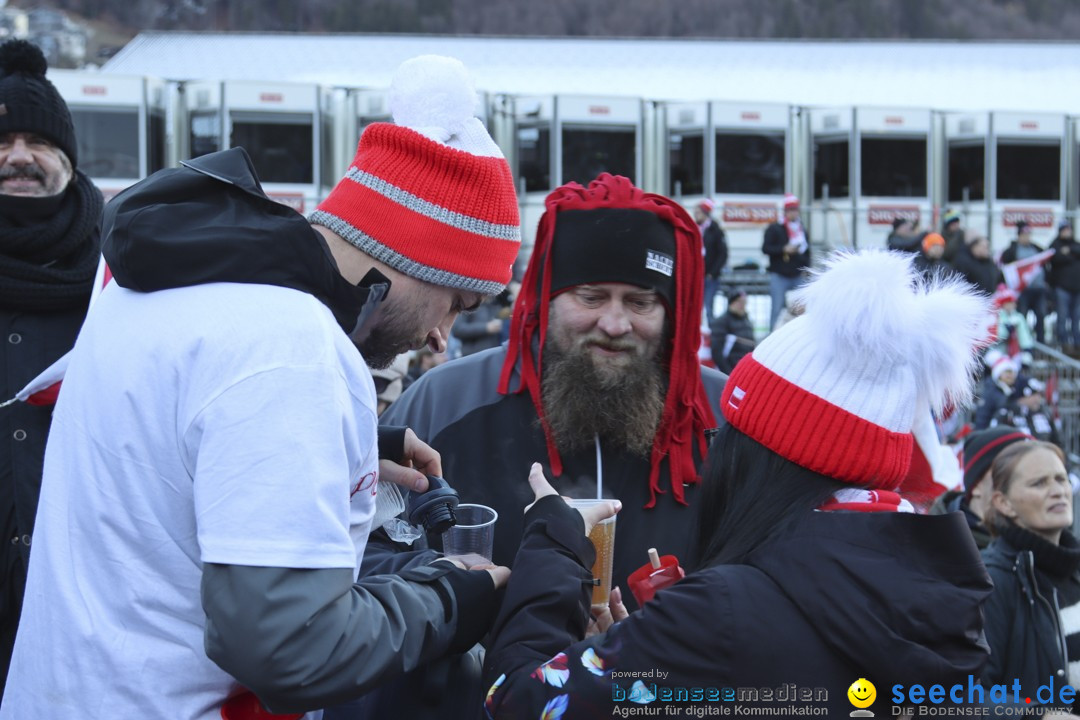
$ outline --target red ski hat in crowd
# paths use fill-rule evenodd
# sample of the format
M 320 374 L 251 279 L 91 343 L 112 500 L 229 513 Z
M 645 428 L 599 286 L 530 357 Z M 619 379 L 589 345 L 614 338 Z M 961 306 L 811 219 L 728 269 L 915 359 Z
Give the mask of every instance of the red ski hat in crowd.
M 407 275 L 429 283 L 492 295 L 499 294 L 509 281 L 520 244 L 520 221 L 512 174 L 506 160 L 474 113 L 476 97 L 464 66 L 456 59 L 427 55 L 404 62 L 395 74 L 389 100 L 395 123 L 375 123 L 365 128 L 349 172 L 310 216 L 311 222 L 327 227 L 370 256 Z
M 550 299 L 561 289 L 590 282 L 622 282 L 654 288 L 664 301 L 671 330 L 666 347 L 670 378 L 663 412 L 651 453 L 649 509 L 655 505 L 657 493 L 666 492 L 658 486 L 662 462 L 668 460 L 673 498 L 686 505 L 683 484 L 700 482 L 694 462 L 694 443 L 703 457 L 707 448 L 704 431 L 716 423 L 702 384 L 698 359 L 703 289 L 702 237 L 695 223 L 680 205 L 665 197 L 641 191 L 628 178 L 603 173 L 586 188 L 573 181 L 547 195 L 533 250 L 513 311 L 508 350 L 497 391 L 503 394 L 529 393 L 544 431 L 552 473 L 562 475 L 562 462 L 544 411 L 541 394 L 542 358 L 547 333 Z M 594 215 L 620 219 L 618 238 L 605 236 L 602 232 L 575 232 L 588 211 L 597 211 Z M 517 388 L 509 387 L 516 367 L 521 375 Z M 558 254 L 562 258 L 553 270 L 552 259 Z M 626 222 L 636 217 L 631 227 Z
M 935 278 L 925 282 L 912 267 L 913 255 L 875 250 L 834 255 L 811 283 L 797 292 L 806 312 L 772 333 L 734 368 L 720 397 L 724 416 L 734 427 L 781 456 L 801 466 L 835 479 L 873 489 L 893 491 L 909 473 L 915 448 L 913 433 L 931 410 L 940 412 L 947 402 L 962 405 L 971 399 L 977 347 L 982 339 L 988 301 L 960 280 Z

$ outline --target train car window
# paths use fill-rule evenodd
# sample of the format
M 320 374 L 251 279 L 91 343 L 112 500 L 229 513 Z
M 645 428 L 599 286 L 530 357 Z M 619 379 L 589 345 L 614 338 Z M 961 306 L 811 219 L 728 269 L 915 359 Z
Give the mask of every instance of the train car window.
M 997 199 L 1010 200 L 1059 200 L 1061 196 L 1060 178 L 1061 164 L 1060 141 L 1050 140 L 1037 143 L 1014 140 L 999 140 L 997 144 L 997 160 L 996 185 Z
M 551 171 L 550 128 L 546 126 L 519 126 L 516 135 L 516 146 L 519 184 L 524 179 L 525 192 L 548 192 L 551 188 Z
M 217 111 L 193 111 L 190 116 L 190 157 L 195 158 L 221 150 L 220 119 Z
M 860 145 L 861 195 L 873 197 L 927 197 L 927 143 L 925 138 L 882 138 L 862 137 Z
M 669 136 L 669 169 L 670 181 L 668 193 L 672 196 L 704 194 L 704 134 L 700 132 L 671 132 Z
M 948 184 L 948 201 L 953 202 L 963 201 L 966 188 L 969 200 L 985 200 L 985 144 L 979 141 L 971 143 L 954 143 L 949 145 L 947 170 Z
M 573 181 L 586 185 L 603 172 L 624 176 L 634 181 L 636 173 L 636 132 L 631 128 L 564 127 L 562 137 L 562 183 Z
M 783 132 L 767 133 L 718 133 L 715 140 L 716 193 L 781 195 L 784 191 L 785 157 L 785 138 Z
M 850 197 L 849 172 L 849 142 L 846 136 L 842 138 L 814 138 L 814 198 L 820 198 L 824 196 L 823 190 L 827 184 L 830 198 L 845 197 Z
M 79 169 L 92 178 L 140 178 L 139 113 L 137 108 L 123 109 L 88 108 L 70 107 L 71 113 L 78 144 Z
M 148 113 L 148 127 L 147 146 L 148 150 L 147 163 L 147 173 L 151 174 L 165 167 L 165 116 L 162 110 L 153 110 Z
M 314 163 L 313 118 L 310 113 L 233 113 L 230 147 L 241 146 L 248 152 L 261 182 L 288 183 L 314 183 Z

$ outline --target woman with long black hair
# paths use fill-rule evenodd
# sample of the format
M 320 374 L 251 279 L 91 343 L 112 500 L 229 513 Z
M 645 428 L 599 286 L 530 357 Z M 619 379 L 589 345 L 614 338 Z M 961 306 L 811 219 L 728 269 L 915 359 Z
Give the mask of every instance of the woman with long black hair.
M 580 515 L 560 501 L 536 465 L 529 479 L 537 498 L 526 514 L 527 527 L 485 665 L 492 683 L 485 707 L 491 717 L 610 717 L 616 704 L 691 705 L 733 703 L 766 707 L 816 707 L 831 717 L 851 712 L 854 702 L 846 691 L 857 681 L 876 686 L 876 699 L 860 684 L 857 706 L 889 716 L 896 696 L 910 686 L 975 682 L 987 656 L 979 605 L 991 590 L 987 575 L 961 515 L 919 516 L 896 491 L 912 467 L 914 425 L 934 407 L 970 399 L 970 373 L 987 303 L 957 283 L 939 280 L 924 286 L 905 256 L 877 251 L 836 257 L 800 295 L 807 312 L 768 337 L 731 374 L 720 403 L 726 420 L 708 454 L 699 511 L 698 569 L 604 633 L 585 639 L 593 552 L 583 532 L 613 508 Z

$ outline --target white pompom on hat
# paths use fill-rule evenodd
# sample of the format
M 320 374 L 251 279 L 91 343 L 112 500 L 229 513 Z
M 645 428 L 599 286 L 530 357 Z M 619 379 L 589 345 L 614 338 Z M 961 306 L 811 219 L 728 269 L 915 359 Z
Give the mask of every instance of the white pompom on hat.
M 406 60 L 395 73 L 389 99 L 395 123 L 373 123 L 365 129 L 348 173 L 310 216 L 311 222 L 329 228 L 373 258 L 405 274 L 433 284 L 495 296 L 509 283 L 521 240 L 518 206 L 511 170 L 481 121 L 474 116 L 476 93 L 464 64 L 453 58 L 427 55 Z
M 972 399 L 972 372 L 989 302 L 960 280 L 936 278 L 926 281 L 912 268 L 912 255 L 873 250 L 833 255 L 812 282 L 797 293 L 806 311 L 771 334 L 737 365 L 724 387 L 720 405 L 728 422 L 769 449 L 803 467 L 839 480 L 881 490 L 894 490 L 909 472 L 913 454 L 913 431 L 928 410 L 939 411 L 948 403 L 963 405 Z

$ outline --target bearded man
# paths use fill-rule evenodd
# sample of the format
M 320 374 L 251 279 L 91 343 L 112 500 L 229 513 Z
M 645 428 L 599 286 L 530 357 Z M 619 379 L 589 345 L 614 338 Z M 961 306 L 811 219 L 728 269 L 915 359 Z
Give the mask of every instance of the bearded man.
M 29 42 L 14 39 L 0 47 L 0 290 L 0 324 L 3 400 L 11 397 L 72 347 L 86 313 L 99 257 L 99 224 L 103 202 L 101 193 L 78 168 L 78 146 L 70 113 L 64 100 L 45 75 L 48 65 L 40 50 Z M 0 520 L 3 551 L 0 557 L 0 697 L 3 691 L 20 615 L 42 478 L 42 464 L 53 411 L 52 404 L 16 403 L 0 411 L 0 435 L 8 439 L 0 456 Z
M 679 205 L 664 197 L 643 192 L 625 178 L 602 174 L 587 189 L 573 182 L 550 193 L 513 315 L 509 343 L 435 368 L 413 384 L 383 417 L 389 425 L 407 425 L 441 452 L 445 476 L 463 500 L 493 506 L 500 515 L 495 529 L 494 562 L 508 565 L 516 553 L 522 533 L 522 510 L 533 498 L 527 478 L 531 464 L 539 460 L 560 494 L 583 498 L 602 496 L 622 500 L 615 540 L 613 584 L 625 589 L 628 575 L 647 561 L 650 546 L 688 561 L 699 466 L 705 450 L 705 430 L 714 426 L 724 375 L 698 364 L 703 280 L 701 236 L 695 223 Z M 629 593 L 622 594 L 628 606 L 634 603 Z

